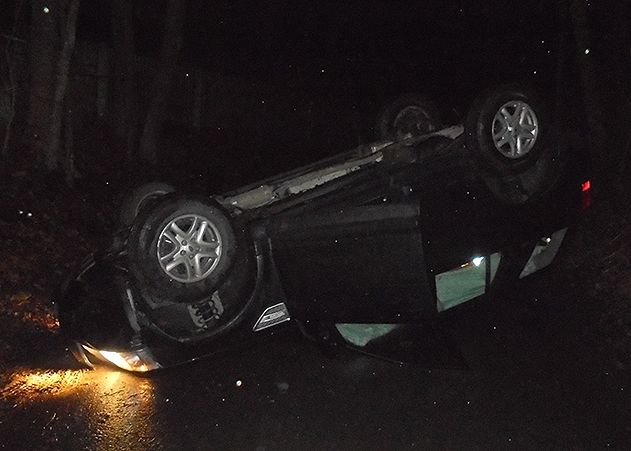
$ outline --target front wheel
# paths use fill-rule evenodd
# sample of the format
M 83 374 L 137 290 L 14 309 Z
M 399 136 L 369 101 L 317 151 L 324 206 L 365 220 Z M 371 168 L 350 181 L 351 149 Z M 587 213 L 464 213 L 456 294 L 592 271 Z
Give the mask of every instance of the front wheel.
M 190 302 L 210 294 L 221 282 L 230 270 L 238 248 L 238 241 L 232 224 L 226 212 L 219 206 L 207 201 L 187 198 L 173 195 L 166 197 L 150 211 L 138 217 L 131 230 L 128 241 L 128 249 L 130 269 L 144 290 L 148 291 L 152 298 L 180 302 Z
M 144 210 L 150 207 L 162 197 L 175 191 L 174 187 L 168 184 L 160 182 L 151 182 L 142 185 L 136 188 L 127 195 L 123 200 L 120 210 L 119 220 L 122 226 L 126 227 L 130 227 L 133 223 L 136 217 Z
M 404 139 L 416 137 L 433 132 L 439 129 L 441 124 L 439 111 L 431 101 L 423 96 L 413 93 L 408 93 L 400 96 L 391 101 L 386 105 L 378 116 L 376 128 L 379 139 L 394 140 L 398 141 Z

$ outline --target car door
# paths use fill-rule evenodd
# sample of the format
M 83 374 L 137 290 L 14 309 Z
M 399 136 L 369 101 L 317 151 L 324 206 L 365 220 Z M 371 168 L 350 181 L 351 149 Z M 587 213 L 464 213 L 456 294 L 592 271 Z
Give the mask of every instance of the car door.
M 295 211 L 291 211 L 275 219 L 270 227 L 274 259 L 294 315 L 336 322 L 391 322 L 404 321 L 431 313 L 434 307 L 424 259 L 423 238 L 419 224 L 420 212 L 418 198 L 410 188 L 409 174 L 398 175 L 378 167 L 350 177 L 352 182 L 344 182 L 329 194 Z

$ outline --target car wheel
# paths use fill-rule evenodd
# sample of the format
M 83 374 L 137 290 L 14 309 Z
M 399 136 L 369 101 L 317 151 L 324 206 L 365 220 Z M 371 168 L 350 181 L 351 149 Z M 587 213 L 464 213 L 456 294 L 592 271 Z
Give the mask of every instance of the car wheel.
M 511 85 L 507 85 L 485 92 L 475 100 L 465 122 L 467 148 L 472 153 L 477 170 L 487 186 L 498 199 L 513 204 L 521 204 L 542 193 L 555 183 L 560 172 L 558 140 L 554 137 L 554 126 L 543 103 L 534 92 Z
M 435 131 L 441 127 L 440 116 L 438 110 L 432 102 L 419 94 L 404 94 L 389 102 L 381 112 L 378 117 L 376 128 L 379 139 L 398 140 L 419 136 Z
M 128 241 L 129 266 L 141 288 L 148 292 L 154 300 L 165 300 L 179 302 L 191 302 L 204 296 L 209 296 L 221 282 L 229 271 L 237 252 L 237 237 L 228 215 L 220 206 L 204 200 L 193 199 L 170 194 L 150 210 L 138 217 L 131 229 Z
M 123 199 L 121 206 L 119 219 L 121 224 L 125 227 L 130 227 L 133 223 L 135 219 L 141 211 L 149 207 L 164 195 L 171 193 L 175 191 L 174 187 L 166 183 L 152 182 L 140 186 L 135 189 Z
M 551 148 L 551 134 L 553 126 L 550 121 L 544 104 L 537 95 L 525 89 L 513 86 L 501 86 L 501 87 L 485 92 L 476 99 L 466 118 L 467 147 L 474 153 L 479 162 L 489 169 L 502 174 L 519 172 L 534 165 L 543 153 Z

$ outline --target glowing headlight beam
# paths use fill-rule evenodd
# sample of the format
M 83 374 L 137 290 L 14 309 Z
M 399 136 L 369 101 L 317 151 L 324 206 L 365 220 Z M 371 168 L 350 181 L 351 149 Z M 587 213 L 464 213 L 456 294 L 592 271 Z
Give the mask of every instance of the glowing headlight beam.
M 145 372 L 161 368 L 160 364 L 154 360 L 149 350 L 145 348 L 138 349 L 133 351 L 125 352 L 119 352 L 102 350 L 98 350 L 84 344 L 81 344 L 82 348 L 88 353 L 97 359 L 104 362 L 110 363 L 121 369 L 132 372 Z
M 109 351 L 100 351 L 100 354 L 107 360 L 117 366 L 121 368 L 129 371 L 133 371 L 134 369 L 132 366 L 123 355 L 122 353 L 113 352 Z

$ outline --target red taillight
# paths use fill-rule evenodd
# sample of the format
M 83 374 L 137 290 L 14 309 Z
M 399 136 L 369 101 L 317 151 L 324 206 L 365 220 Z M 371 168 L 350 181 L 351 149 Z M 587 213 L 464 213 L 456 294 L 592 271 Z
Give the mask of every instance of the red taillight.
M 582 211 L 585 211 L 590 208 L 592 203 L 591 188 L 591 181 L 587 180 L 581 184 L 581 188 L 582 194 L 581 203 Z

